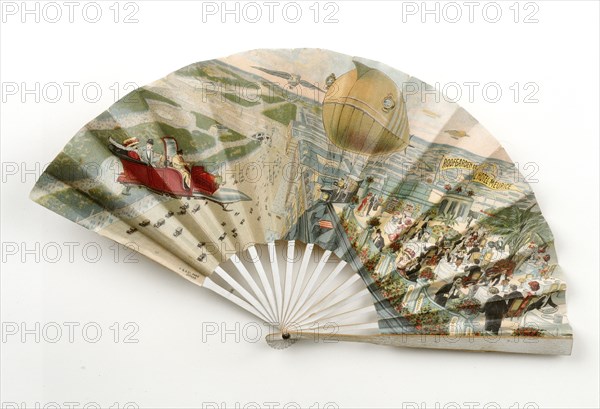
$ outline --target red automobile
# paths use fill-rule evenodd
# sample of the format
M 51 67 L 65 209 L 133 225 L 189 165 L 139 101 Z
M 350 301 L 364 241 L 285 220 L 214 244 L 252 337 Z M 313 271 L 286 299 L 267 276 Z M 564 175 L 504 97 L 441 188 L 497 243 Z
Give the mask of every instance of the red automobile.
M 164 152 L 162 162 L 156 166 L 152 166 L 142 161 L 136 149 L 122 145 L 110 138 L 109 150 L 121 160 L 123 171 L 116 180 L 126 186 L 125 195 L 132 186 L 145 187 L 154 192 L 178 198 L 199 198 L 209 200 L 219 204 L 226 210 L 225 205 L 236 202 L 251 200 L 251 198 L 239 191 L 220 187 L 218 177 L 206 171 L 203 166 L 193 166 L 187 169 L 190 173 L 190 187 L 186 188 L 183 181 L 183 176 L 180 171 L 170 166 L 171 160 L 176 154 L 178 150 L 177 141 L 172 137 L 162 137 Z

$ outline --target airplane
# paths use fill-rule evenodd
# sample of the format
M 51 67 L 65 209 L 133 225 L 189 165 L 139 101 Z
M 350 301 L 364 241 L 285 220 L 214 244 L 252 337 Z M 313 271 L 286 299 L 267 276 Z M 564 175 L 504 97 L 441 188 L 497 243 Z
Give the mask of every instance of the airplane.
M 202 199 L 219 204 L 224 211 L 232 211 L 226 206 L 241 201 L 248 201 L 253 200 L 241 191 L 221 187 L 217 177 L 206 171 L 203 166 L 193 166 L 187 169 L 190 174 L 190 185 L 188 189 L 184 184 L 181 172 L 170 166 L 170 158 L 176 155 L 178 148 L 177 141 L 172 137 L 167 136 L 162 138 L 166 160 L 158 166 L 150 165 L 142 161 L 136 147 L 125 146 L 109 138 L 109 150 L 121 160 L 123 170 L 116 180 L 125 186 L 123 194 L 127 195 L 132 186 L 144 187 L 153 192 L 158 194 L 170 196 L 174 198 Z
M 471 137 L 465 131 L 461 130 L 445 130 L 447 131 L 443 131 L 448 134 L 453 138 L 458 140 L 460 138 L 467 137 Z
M 432 118 L 439 118 L 440 116 L 440 115 L 430 110 L 424 109 L 422 109 L 423 113 L 424 113 L 428 116 Z
M 252 66 L 252 67 L 265 73 L 285 79 L 289 88 L 292 89 L 299 85 L 312 89 L 319 90 L 317 91 L 325 92 L 325 91 L 305 80 L 302 80 L 300 74 L 294 74 L 281 71 L 272 70 L 256 66 Z

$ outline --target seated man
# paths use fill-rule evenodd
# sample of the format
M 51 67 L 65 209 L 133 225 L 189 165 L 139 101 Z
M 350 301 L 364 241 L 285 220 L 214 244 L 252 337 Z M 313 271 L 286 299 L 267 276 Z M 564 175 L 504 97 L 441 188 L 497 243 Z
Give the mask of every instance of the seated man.
M 155 166 L 156 161 L 159 155 L 153 151 L 153 147 L 154 143 L 153 139 L 148 139 L 146 143 L 146 147 L 141 149 L 138 154 L 143 162 L 150 166 Z
M 186 163 L 183 157 L 183 152 L 180 148 L 172 159 L 172 166 L 182 174 L 184 186 L 186 190 L 189 190 L 191 185 L 190 186 L 191 176 L 188 168 L 190 165 Z

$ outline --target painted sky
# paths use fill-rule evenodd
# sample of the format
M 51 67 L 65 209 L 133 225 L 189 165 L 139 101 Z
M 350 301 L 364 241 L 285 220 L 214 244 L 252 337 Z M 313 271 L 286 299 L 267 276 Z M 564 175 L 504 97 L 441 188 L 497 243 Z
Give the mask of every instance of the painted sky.
M 285 80 L 265 73 L 252 67 L 257 66 L 300 75 L 304 79 L 323 88 L 325 80 L 329 74 L 334 73 L 337 77 L 354 68 L 353 59 L 380 70 L 390 77 L 404 92 L 411 133 L 427 141 L 459 147 L 478 155 L 512 162 L 508 155 L 493 136 L 471 115 L 457 104 L 445 101 L 442 97 L 438 103 L 435 96 L 424 92 L 433 88 L 417 78 L 377 62 L 357 57 L 353 57 L 321 49 L 280 49 L 266 50 L 262 49 L 233 55 L 220 60 L 238 68 L 282 85 L 286 84 Z M 318 98 L 321 102 L 325 94 L 303 88 L 303 95 Z

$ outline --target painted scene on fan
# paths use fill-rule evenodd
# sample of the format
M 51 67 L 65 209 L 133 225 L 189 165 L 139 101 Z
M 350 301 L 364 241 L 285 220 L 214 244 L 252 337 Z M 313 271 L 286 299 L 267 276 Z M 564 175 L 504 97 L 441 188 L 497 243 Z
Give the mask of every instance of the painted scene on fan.
M 80 130 L 42 175 L 32 193 L 33 200 L 90 229 L 137 250 L 200 286 L 219 264 L 251 244 L 282 239 L 299 240 L 331 250 L 356 269 L 375 298 L 381 332 L 398 333 L 571 336 L 565 305 L 566 285 L 554 250 L 554 239 L 529 185 L 535 182 L 535 166 L 524 176 L 499 144 L 479 122 L 458 105 L 430 93 L 432 88 L 419 79 L 376 62 L 317 49 L 257 50 L 190 65 L 129 94 Z
M 343 258 L 356 263 L 374 296 L 383 301 L 378 307 L 387 319 L 382 320 L 382 330 L 389 332 L 419 332 L 427 334 L 561 336 L 570 335 L 570 328 L 565 313 L 565 283 L 554 251 L 552 234 L 527 183 L 510 162 L 478 156 L 464 149 L 429 143 L 413 135 L 409 150 L 391 157 L 362 161 L 358 155 L 335 166 L 309 166 L 319 161 L 313 132 L 311 139 L 299 139 L 297 149 L 302 149 L 303 189 L 310 191 L 316 189 L 307 201 L 302 221 L 293 227 L 288 237 L 297 237 L 336 251 Z M 420 167 L 414 166 L 407 170 L 400 155 L 422 161 Z
M 554 239 L 528 183 L 535 180 L 535 174 L 523 175 L 493 137 L 470 115 L 455 104 L 419 99 L 420 93 L 403 94 L 403 80 L 423 89 L 427 84 L 395 71 L 354 60 L 352 70 L 329 75 L 323 103 L 311 109 L 301 107 L 287 134 L 287 155 L 298 161 L 302 181 L 286 205 L 301 215 L 286 236 L 316 243 L 355 264 L 379 303 L 382 331 L 458 335 L 568 336 L 572 333 L 566 317 L 565 294 L 566 286 L 554 250 Z

